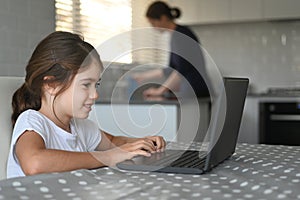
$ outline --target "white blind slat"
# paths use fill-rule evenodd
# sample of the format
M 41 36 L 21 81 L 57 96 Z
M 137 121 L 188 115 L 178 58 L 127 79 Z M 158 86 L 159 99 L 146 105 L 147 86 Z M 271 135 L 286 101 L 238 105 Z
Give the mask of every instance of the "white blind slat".
M 136 28 L 149 27 L 149 24 L 145 16 L 146 8 L 155 0 L 56 0 L 56 30 L 68 31 L 82 34 L 86 41 L 90 42 L 96 48 L 108 40 L 112 40 L 113 36 L 118 35 Z M 168 45 L 169 38 L 167 34 L 162 34 L 157 31 L 152 31 L 151 34 L 142 34 L 134 35 L 128 38 L 128 34 L 125 34 L 123 41 L 111 41 L 110 51 L 125 49 L 146 46 L 144 47 L 156 45 L 157 49 L 147 49 L 147 48 L 132 52 L 124 52 L 125 55 L 118 59 L 117 62 L 132 63 L 130 62 L 141 63 L 156 63 L 161 66 L 166 66 L 168 62 L 168 53 L 159 50 L 159 48 L 166 49 Z M 102 56 L 103 61 L 113 61 L 108 59 L 114 59 L 110 57 L 106 58 Z
M 132 26 L 131 12 L 131 0 L 56 0 L 55 7 L 56 5 L 56 30 L 60 30 L 73 32 L 82 34 L 86 41 L 92 44 L 96 49 L 103 43 L 110 39 L 113 36 L 119 34 L 126 31 L 130 31 Z M 123 57 L 118 60 L 119 62 L 132 63 L 132 55 L 130 54 Z M 111 51 L 115 48 L 122 48 L 122 44 L 117 46 L 111 46 Z M 111 60 L 106 60 L 102 57 L 103 61 L 109 61 Z M 131 44 L 130 40 L 129 42 L 130 46 Z

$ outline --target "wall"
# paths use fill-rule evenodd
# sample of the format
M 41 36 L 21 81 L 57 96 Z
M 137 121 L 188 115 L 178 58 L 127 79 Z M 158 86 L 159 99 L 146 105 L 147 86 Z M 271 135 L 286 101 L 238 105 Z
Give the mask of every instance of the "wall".
M 0 76 L 24 76 L 25 72 L 25 66 L 35 47 L 40 40 L 55 29 L 55 17 L 54 0 L 1 0 L 0 13 Z
M 253 91 L 258 92 L 265 91 L 268 87 L 285 86 L 300 86 L 299 71 L 300 73 L 300 56 L 298 56 L 300 51 L 300 22 L 295 21 L 285 22 L 264 22 L 208 25 L 197 25 L 192 27 L 199 37 L 203 45 L 212 57 L 224 75 L 250 76 Z M 0 75 L 4 76 L 13 75 L 20 76 L 24 75 L 24 68 L 34 48 L 42 38 L 55 29 L 55 19 L 54 0 L 1 0 L 0 13 Z
M 191 27 L 199 37 L 204 47 L 210 54 L 221 71 L 225 75 L 248 76 L 251 80 L 251 90 L 254 92 L 263 92 L 269 87 L 297 86 L 300 87 L 300 53 L 300 21 L 284 21 L 280 22 L 259 22 L 247 23 L 225 24 L 203 25 L 199 25 Z

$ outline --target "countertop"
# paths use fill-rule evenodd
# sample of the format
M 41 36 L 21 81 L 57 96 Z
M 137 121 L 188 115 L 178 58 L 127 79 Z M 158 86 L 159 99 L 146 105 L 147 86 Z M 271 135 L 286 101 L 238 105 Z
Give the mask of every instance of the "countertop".
M 300 96 L 289 94 L 291 95 L 282 94 L 278 94 L 260 93 L 250 93 L 246 96 L 251 99 L 255 99 L 259 101 L 260 102 L 274 101 L 275 102 L 300 102 Z
M 296 94 L 284 94 L 268 93 L 249 93 L 248 96 L 253 97 L 272 97 L 287 98 L 298 98 L 296 97 L 300 98 L 300 95 Z
M 152 98 L 140 99 L 131 99 L 129 100 L 125 98 L 121 99 L 122 98 L 113 100 L 109 98 L 101 98 L 96 101 L 95 104 L 169 104 L 174 105 L 174 104 L 178 105 L 183 102 L 188 102 L 191 100 L 187 99 L 181 99 L 183 100 L 173 98 L 157 97 L 150 97 Z M 198 102 L 201 103 L 210 103 L 210 98 L 208 97 L 204 97 L 202 98 L 198 98 Z

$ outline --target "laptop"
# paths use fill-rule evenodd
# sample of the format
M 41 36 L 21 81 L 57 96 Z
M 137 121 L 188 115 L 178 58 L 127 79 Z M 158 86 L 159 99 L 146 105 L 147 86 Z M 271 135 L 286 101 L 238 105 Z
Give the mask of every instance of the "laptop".
M 152 154 L 150 157 L 138 156 L 130 160 L 127 160 L 117 164 L 117 167 L 122 170 L 139 171 L 149 171 L 170 173 L 193 174 L 202 174 L 211 170 L 225 160 L 232 156 L 235 151 L 243 110 L 249 82 L 249 78 L 244 78 L 224 77 L 224 91 L 215 102 L 217 104 L 215 117 L 212 117 L 211 126 L 209 137 L 208 147 L 204 152 L 202 148 L 197 151 L 191 150 L 166 149 L 164 152 Z M 223 124 L 219 118 L 221 110 L 224 110 L 223 107 L 227 107 L 224 113 Z M 219 132 L 217 130 L 220 123 L 222 127 Z

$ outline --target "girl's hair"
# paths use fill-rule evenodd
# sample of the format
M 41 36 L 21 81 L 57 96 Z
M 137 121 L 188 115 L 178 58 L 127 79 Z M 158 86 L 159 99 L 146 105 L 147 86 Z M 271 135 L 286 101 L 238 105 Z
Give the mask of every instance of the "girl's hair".
M 39 43 L 35 49 L 26 67 L 25 83 L 13 94 L 12 103 L 13 112 L 11 118 L 13 127 L 19 115 L 24 111 L 30 109 L 39 110 L 41 107 L 41 100 L 43 93 L 42 89 L 44 84 L 52 84 L 61 85 L 62 87 L 56 95 L 57 96 L 67 89 L 80 68 L 87 66 L 92 60 L 96 60 L 102 70 L 102 64 L 98 53 L 92 45 L 84 41 L 82 37 L 79 35 L 68 32 L 57 31 L 50 34 Z M 47 76 L 52 77 L 48 79 L 43 78 Z
M 153 3 L 148 7 L 148 9 L 146 13 L 146 17 L 152 19 L 160 19 L 162 15 L 164 15 L 168 17 L 171 20 L 175 19 L 180 17 L 181 13 L 181 12 L 178 8 L 174 7 L 175 8 L 170 8 L 165 2 L 159 1 L 157 1 Z

